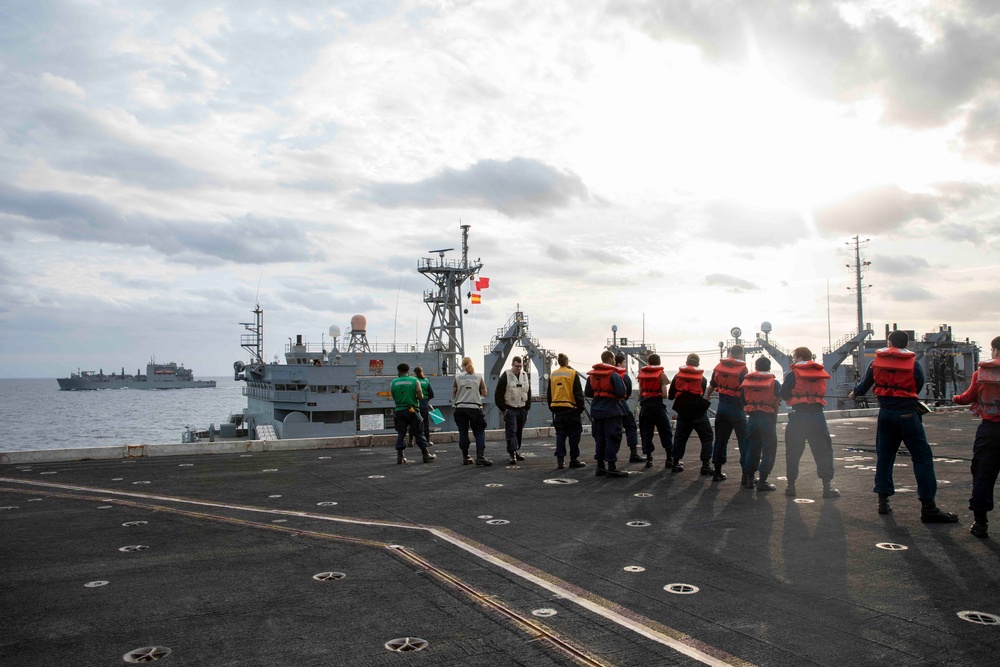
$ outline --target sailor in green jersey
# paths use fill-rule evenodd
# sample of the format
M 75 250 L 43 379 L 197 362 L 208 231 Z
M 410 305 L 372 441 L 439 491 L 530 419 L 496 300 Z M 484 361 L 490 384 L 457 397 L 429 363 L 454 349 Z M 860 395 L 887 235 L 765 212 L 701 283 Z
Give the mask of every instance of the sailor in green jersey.
M 393 380 L 390 386 L 390 391 L 395 402 L 394 425 L 397 435 L 396 447 L 397 451 L 397 463 L 401 464 L 409 462 L 404 458 L 405 436 L 407 432 L 415 439 L 422 453 L 424 462 L 428 463 L 435 460 L 436 456 L 427 452 L 427 441 L 424 436 L 419 411 L 419 403 L 423 395 L 418 379 L 408 375 L 409 367 L 405 362 L 397 365 L 398 377 Z
M 430 400 L 435 398 L 434 393 L 429 381 L 425 376 L 421 366 L 416 366 L 413 370 L 421 389 L 423 395 L 419 401 L 419 411 L 423 422 L 422 426 L 424 435 L 429 447 L 434 445 L 430 440 L 430 418 L 429 413 L 431 409 Z M 412 446 L 413 440 L 411 436 L 409 443 Z

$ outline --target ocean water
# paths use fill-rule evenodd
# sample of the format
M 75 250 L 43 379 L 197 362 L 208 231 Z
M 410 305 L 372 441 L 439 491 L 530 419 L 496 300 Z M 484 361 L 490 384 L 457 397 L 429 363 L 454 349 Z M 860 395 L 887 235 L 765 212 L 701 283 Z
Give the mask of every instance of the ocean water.
M 131 444 L 179 443 L 186 426 L 202 429 L 226 421 L 231 413 L 239 413 L 247 405 L 242 393 L 243 382 L 237 382 L 231 376 L 197 379 L 215 379 L 217 387 L 170 390 L 137 390 L 61 391 L 55 379 L 0 379 L 0 451 L 98 447 Z

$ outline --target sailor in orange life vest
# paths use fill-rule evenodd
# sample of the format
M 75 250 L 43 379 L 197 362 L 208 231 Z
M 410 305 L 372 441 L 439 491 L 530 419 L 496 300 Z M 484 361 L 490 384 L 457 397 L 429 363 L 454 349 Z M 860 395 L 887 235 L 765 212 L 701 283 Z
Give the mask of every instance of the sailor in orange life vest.
M 632 380 L 627 371 L 626 358 L 625 353 L 617 352 L 615 356 L 615 364 L 626 388 L 625 400 L 622 404 L 623 408 L 622 422 L 626 443 L 630 451 L 629 463 L 642 463 L 645 459 L 639 456 L 637 449 L 639 440 L 637 422 L 628 402 L 633 390 Z
M 982 418 L 975 437 L 971 468 L 973 479 L 973 487 L 969 508 L 974 514 L 975 520 L 970 530 L 972 534 L 982 538 L 988 537 L 987 513 L 994 508 L 993 490 L 1000 471 L 1000 335 L 991 340 L 991 360 L 980 361 L 978 370 L 973 374 L 970 386 L 963 394 L 954 396 L 954 403 L 960 405 L 972 405 L 972 413 Z
M 670 422 L 663 399 L 669 395 L 669 382 L 658 355 L 654 353 L 647 356 L 648 365 L 641 368 L 638 373 L 638 380 L 640 396 L 639 428 L 642 446 L 642 451 L 645 456 L 645 467 L 650 468 L 653 464 L 653 453 L 655 449 L 653 442 L 654 429 L 658 431 L 661 445 L 665 451 L 666 460 L 665 467 L 672 468 L 671 452 L 673 444 L 673 437 Z
M 841 495 L 839 491 L 831 486 L 834 473 L 832 441 L 823 410 L 825 405 L 826 381 L 831 377 L 821 364 L 813 360 L 811 350 L 805 346 L 792 350 L 793 362 L 790 373 L 785 374 L 779 396 L 792 408 L 785 434 L 787 483 L 786 496 L 793 497 L 797 494 L 795 485 L 799 471 L 799 463 L 807 441 L 816 464 L 818 477 L 823 481 L 823 498 L 835 498 Z
M 502 374 L 495 389 L 494 402 L 501 411 L 504 417 L 505 437 L 509 460 L 509 465 L 515 465 L 517 461 L 523 461 L 524 457 L 519 452 L 522 442 L 523 430 L 531 404 L 530 377 L 522 371 L 523 363 L 521 357 L 515 357 L 512 361 L 511 368 Z
M 957 515 L 942 510 L 935 505 L 937 485 L 933 462 L 933 454 L 926 437 L 918 407 L 918 396 L 924 385 L 924 376 L 913 352 L 906 349 L 909 339 L 906 332 L 899 330 L 889 333 L 888 340 L 889 347 L 878 350 L 864 377 L 847 398 L 862 396 L 874 385 L 880 408 L 877 422 L 876 445 L 876 466 L 874 490 L 878 495 L 878 514 L 889 514 L 891 510 L 889 498 L 894 493 L 893 468 L 901 441 L 909 451 L 918 488 L 917 494 L 922 506 L 921 521 L 927 523 L 949 523 L 958 521 Z
M 596 476 L 619 477 L 627 477 L 627 473 L 616 468 L 617 453 L 620 447 L 623 429 L 622 427 L 623 401 L 625 397 L 625 386 L 614 362 L 614 354 L 606 349 L 601 356 L 601 363 L 594 365 L 589 375 L 585 390 L 585 397 L 592 398 L 591 409 L 592 432 L 595 440 L 595 458 L 597 462 Z
M 585 408 L 585 399 L 579 372 L 569 366 L 569 357 L 561 353 L 556 357 L 559 367 L 549 375 L 548 405 L 553 417 L 552 423 L 556 433 L 556 455 L 558 469 L 563 469 L 566 452 L 566 441 L 569 440 L 570 468 L 583 468 L 587 464 L 579 460 L 582 429 L 581 415 Z
M 776 486 L 766 481 L 774 466 L 777 444 L 776 424 L 779 407 L 779 398 L 780 384 L 770 372 L 771 362 L 767 357 L 759 357 L 755 362 L 755 372 L 747 375 L 741 386 L 745 409 L 748 416 L 747 427 L 747 444 L 745 456 L 740 458 L 747 480 L 743 485 L 750 490 L 755 487 L 760 491 L 774 491 Z M 759 468 L 760 475 L 759 481 L 754 479 Z
M 712 452 L 713 431 L 707 412 L 710 403 L 703 398 L 707 385 L 703 370 L 699 368 L 700 356 L 692 352 L 686 359 L 686 365 L 680 368 L 671 381 L 668 393 L 668 399 L 673 401 L 673 409 L 677 414 L 677 424 L 671 456 L 672 462 L 672 473 L 678 473 L 684 470 L 683 459 L 688 439 L 693 429 L 698 435 L 701 443 L 701 475 L 713 475 L 710 463 Z
M 730 348 L 728 357 L 721 360 L 714 369 L 710 383 L 704 394 L 704 399 L 709 400 L 713 392 L 717 389 L 719 393 L 719 401 L 715 422 L 715 438 L 712 461 L 714 466 L 713 481 L 722 481 L 728 477 L 721 470 L 727 459 L 728 441 L 732 433 L 736 433 L 741 460 L 747 447 L 746 432 L 746 421 L 740 388 L 747 372 L 744 356 L 744 348 L 740 345 L 735 345 Z M 744 469 L 741 484 L 747 486 L 747 473 Z

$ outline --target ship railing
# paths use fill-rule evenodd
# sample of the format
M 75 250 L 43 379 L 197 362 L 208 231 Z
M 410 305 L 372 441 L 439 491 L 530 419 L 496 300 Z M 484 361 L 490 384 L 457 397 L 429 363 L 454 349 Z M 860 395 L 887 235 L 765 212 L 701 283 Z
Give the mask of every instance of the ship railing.
M 254 398 L 276 402 L 290 402 L 297 403 L 307 401 L 308 392 L 304 390 L 277 390 L 272 386 L 264 383 L 254 382 L 249 382 L 242 388 L 242 394 L 249 398 Z
M 422 272 L 441 268 L 454 269 L 461 269 L 468 268 L 468 262 L 458 259 L 430 258 L 420 258 L 418 261 L 418 271 Z

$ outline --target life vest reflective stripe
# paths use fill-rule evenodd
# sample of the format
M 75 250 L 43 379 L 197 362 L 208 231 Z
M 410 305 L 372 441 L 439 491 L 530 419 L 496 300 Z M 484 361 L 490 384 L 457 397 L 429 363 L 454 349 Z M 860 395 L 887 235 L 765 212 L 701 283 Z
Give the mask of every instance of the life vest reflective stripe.
M 824 398 L 826 391 L 826 380 L 831 377 L 818 362 L 812 360 L 807 362 L 800 362 L 792 365 L 791 369 L 795 378 L 795 383 L 791 390 L 791 398 L 786 402 L 791 406 L 803 404 L 810 404 L 827 405 Z
M 746 376 L 741 386 L 746 403 L 745 412 L 764 412 L 772 414 L 777 414 L 779 407 L 779 399 L 774 393 L 775 378 L 773 374 L 755 372 Z
M 680 368 L 674 378 L 674 384 L 675 392 L 684 392 L 699 395 L 703 392 L 702 382 L 704 373 L 703 369 L 687 365 Z
M 664 374 L 664 370 L 662 366 L 645 366 L 640 369 L 637 376 L 641 398 L 663 397 L 662 386 L 662 378 Z
M 875 386 L 873 392 L 877 397 L 896 397 L 917 398 L 914 368 L 916 355 L 912 351 L 890 347 L 878 350 L 872 363 Z
M 506 370 L 507 382 L 504 397 L 504 401 L 508 407 L 515 408 L 523 407 L 528 404 L 529 388 L 529 379 L 526 373 L 522 373 L 520 377 L 516 375 L 511 371 Z
M 716 383 L 718 394 L 735 397 L 740 397 L 740 376 L 746 369 L 745 361 L 729 358 L 721 360 L 714 370 L 714 379 Z
M 575 370 L 567 367 L 560 367 L 551 373 L 549 389 L 550 407 L 554 408 L 558 407 L 573 408 L 578 407 L 574 395 L 574 388 L 577 374 Z
M 618 395 L 615 392 L 611 377 L 612 372 L 618 372 L 619 368 L 602 363 L 593 366 L 588 378 L 588 381 L 595 397 L 602 397 L 618 399 Z
M 1000 416 L 1000 360 L 992 359 L 980 362 L 977 374 L 978 397 L 972 406 L 971 412 L 984 419 L 995 420 Z

